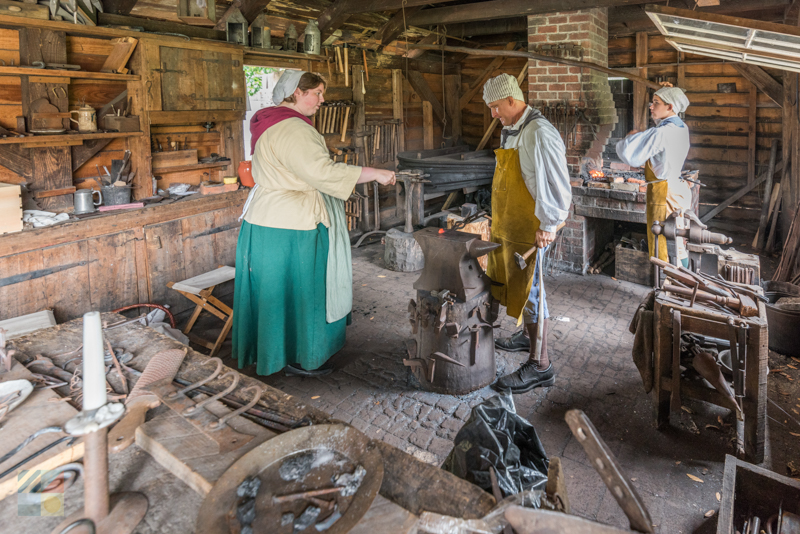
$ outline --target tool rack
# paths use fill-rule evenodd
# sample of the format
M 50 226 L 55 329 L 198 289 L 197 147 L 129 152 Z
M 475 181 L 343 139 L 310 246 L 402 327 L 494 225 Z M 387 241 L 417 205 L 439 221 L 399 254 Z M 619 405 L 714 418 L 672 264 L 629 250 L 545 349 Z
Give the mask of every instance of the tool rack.
M 680 350 L 675 351 L 674 340 L 680 340 L 680 333 L 688 332 L 725 340 L 729 339 L 728 315 L 709 310 L 679 304 L 662 293 L 657 293 L 654 308 L 654 376 L 652 393 L 654 404 L 654 419 L 658 429 L 668 426 L 670 413 L 681 411 L 681 399 L 695 399 L 727 408 L 723 396 L 714 389 L 693 383 L 680 377 Z M 768 334 L 765 304 L 758 301 L 758 316 L 746 318 L 736 317 L 737 322 L 747 324 L 744 388 L 744 396 L 742 400 L 744 454 L 749 461 L 760 464 L 764 458 L 766 419 L 768 355 Z M 682 331 L 676 334 L 674 325 Z

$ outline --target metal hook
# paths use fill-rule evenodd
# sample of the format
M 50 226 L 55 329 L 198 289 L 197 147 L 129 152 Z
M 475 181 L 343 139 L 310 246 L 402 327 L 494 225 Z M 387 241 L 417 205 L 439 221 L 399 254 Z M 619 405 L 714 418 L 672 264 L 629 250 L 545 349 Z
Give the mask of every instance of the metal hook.
M 206 361 L 203 365 L 205 365 L 210 362 L 215 362 L 217 366 L 214 372 L 208 377 L 198 382 L 191 384 L 180 390 L 169 394 L 164 398 L 169 399 L 173 399 L 181 395 L 184 395 L 188 392 L 198 388 L 216 378 L 222 372 L 223 364 L 220 358 L 214 357 Z
M 224 416 L 215 422 L 211 422 L 207 427 L 211 430 L 217 430 L 221 428 L 231 419 L 253 408 L 259 401 L 263 393 L 263 389 L 256 385 L 243 389 L 241 393 L 251 390 L 255 390 L 253 398 L 249 403 L 230 413 Z
M 221 376 L 219 380 L 224 380 L 227 376 L 232 376 L 233 380 L 232 384 L 224 390 L 206 399 L 201 402 L 187 408 L 182 413 L 182 415 L 190 415 L 197 412 L 206 405 L 232 392 L 237 386 L 240 379 L 239 373 L 235 371 L 230 371 Z
M 60 88 L 64 96 L 61 98 L 66 98 L 67 94 L 66 90 L 62 87 L 58 86 L 59 87 L 53 87 L 52 89 L 54 96 L 54 98 L 59 99 L 57 91 Z

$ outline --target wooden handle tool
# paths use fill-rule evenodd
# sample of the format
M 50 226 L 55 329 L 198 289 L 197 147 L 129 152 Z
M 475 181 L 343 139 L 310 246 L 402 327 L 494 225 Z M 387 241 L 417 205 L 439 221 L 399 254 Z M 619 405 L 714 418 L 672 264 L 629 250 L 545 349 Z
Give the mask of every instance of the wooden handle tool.
M 120 422 L 115 425 L 108 434 L 109 451 L 113 453 L 119 452 L 125 449 L 133 443 L 136 429 L 144 422 L 147 411 L 152 408 L 157 407 L 160 403 L 158 397 L 144 388 L 155 382 L 167 379 L 171 381 L 176 375 L 187 353 L 187 349 L 168 349 L 160 352 L 152 357 L 133 389 L 126 399 L 126 413 Z
M 366 77 L 366 81 L 368 82 L 369 80 L 369 76 L 367 62 L 366 53 L 365 49 L 362 49 L 362 53 L 364 66 L 364 73 Z
M 342 123 L 341 134 L 341 142 L 344 142 L 345 140 L 347 129 L 347 125 L 349 117 L 350 110 L 349 106 L 345 108 L 345 110 L 344 119 Z
M 346 42 L 343 46 L 344 62 L 345 86 L 349 88 L 349 59 L 348 46 Z

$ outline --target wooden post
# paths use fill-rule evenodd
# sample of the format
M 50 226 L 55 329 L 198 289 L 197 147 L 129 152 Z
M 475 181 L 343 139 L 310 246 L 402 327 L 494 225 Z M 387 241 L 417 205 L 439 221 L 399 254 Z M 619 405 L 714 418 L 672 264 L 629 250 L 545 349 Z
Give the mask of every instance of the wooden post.
M 153 195 L 152 174 L 151 137 L 149 113 L 150 108 L 147 101 L 148 92 L 145 87 L 147 83 L 146 76 L 142 76 L 142 80 L 128 83 L 128 93 L 132 100 L 132 109 L 131 114 L 139 116 L 139 123 L 142 136 L 128 138 L 128 146 L 131 151 L 131 169 L 136 171 L 132 193 L 134 199 L 145 198 Z M 155 44 L 148 40 L 141 40 L 130 59 L 129 63 L 134 72 L 141 73 L 148 72 L 147 59 L 148 47 L 152 48 Z M 232 168 L 234 174 L 238 168 L 238 162 Z M 159 94 L 159 110 L 161 103 Z
M 398 126 L 399 152 L 405 151 L 404 113 L 404 103 L 403 80 L 401 69 L 392 69 L 392 91 L 393 113 L 393 119 L 401 120 Z
M 353 85 L 353 101 L 355 104 L 355 112 L 353 122 L 353 144 L 355 145 L 359 158 L 359 162 L 362 166 L 366 161 L 364 147 L 364 138 L 360 134 L 366 133 L 366 126 L 364 96 L 362 89 L 361 66 L 357 65 L 352 65 Z M 368 199 L 364 203 L 364 208 L 360 221 L 361 230 L 365 232 L 370 231 L 372 228 L 369 205 L 369 191 L 368 184 L 365 183 L 360 185 L 360 194 Z
M 648 126 L 648 88 L 641 84 L 634 84 L 634 98 L 633 107 L 634 129 L 642 131 L 646 130 Z M 648 36 L 647 32 L 636 32 L 636 65 L 638 69 L 638 75 L 643 78 L 647 78 L 648 48 Z
M 755 180 L 756 172 L 756 157 L 757 153 L 756 140 L 757 118 L 757 88 L 754 84 L 750 83 L 750 89 L 748 102 L 749 106 L 748 137 L 748 168 L 747 183 L 750 184 Z M 765 192 L 765 196 L 769 197 L 770 191 L 768 188 Z M 771 186 L 771 177 L 769 177 L 768 181 Z
M 423 147 L 426 151 L 434 148 L 433 133 L 433 113 L 432 104 L 428 101 L 422 101 L 423 111 Z
M 795 143 L 797 118 L 795 103 L 792 99 L 797 89 L 798 74 L 787 72 L 783 76 L 784 94 L 782 125 L 782 147 L 784 163 L 784 169 L 781 195 L 783 202 L 779 204 L 781 207 L 781 242 L 785 241 L 788 234 L 790 223 L 793 219 L 795 206 L 794 201 L 795 177 L 797 173 L 798 163 L 795 158 Z
M 461 77 L 459 73 L 455 75 L 444 75 L 444 93 L 446 114 L 449 127 L 449 135 L 451 138 L 450 146 L 454 146 L 460 144 L 462 135 L 462 118 L 460 102 Z
M 32 148 L 28 150 L 31 162 L 31 183 L 33 191 L 43 191 L 65 189 L 73 186 L 71 151 L 70 146 Z M 21 28 L 19 32 L 19 53 L 21 65 L 30 65 L 34 62 L 57 63 L 67 63 L 66 34 L 62 32 L 32 28 Z M 22 113 L 26 117 L 28 128 L 32 128 L 32 104 L 39 99 L 45 99 L 51 104 L 57 107 L 59 112 L 69 112 L 68 83 L 47 83 L 31 82 L 29 76 L 21 76 L 21 90 Z M 56 209 L 70 207 L 73 203 L 73 194 L 68 194 L 41 198 L 37 201 L 42 209 Z M 62 119 L 62 128 L 70 129 L 69 119 Z

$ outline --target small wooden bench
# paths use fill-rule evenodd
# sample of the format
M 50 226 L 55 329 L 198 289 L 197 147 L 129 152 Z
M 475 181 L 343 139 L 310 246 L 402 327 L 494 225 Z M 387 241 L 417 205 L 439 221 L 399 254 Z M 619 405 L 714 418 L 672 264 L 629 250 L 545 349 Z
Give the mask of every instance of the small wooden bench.
M 197 305 L 183 332 L 194 342 L 210 349 L 210 357 L 215 356 L 231 329 L 233 316 L 233 310 L 211 294 L 217 285 L 235 279 L 235 268 L 230 266 L 220 266 L 219 268 L 180 282 L 169 282 L 166 286 L 182 294 Z M 215 342 L 210 342 L 190 333 L 202 310 L 210 312 L 225 323 Z

